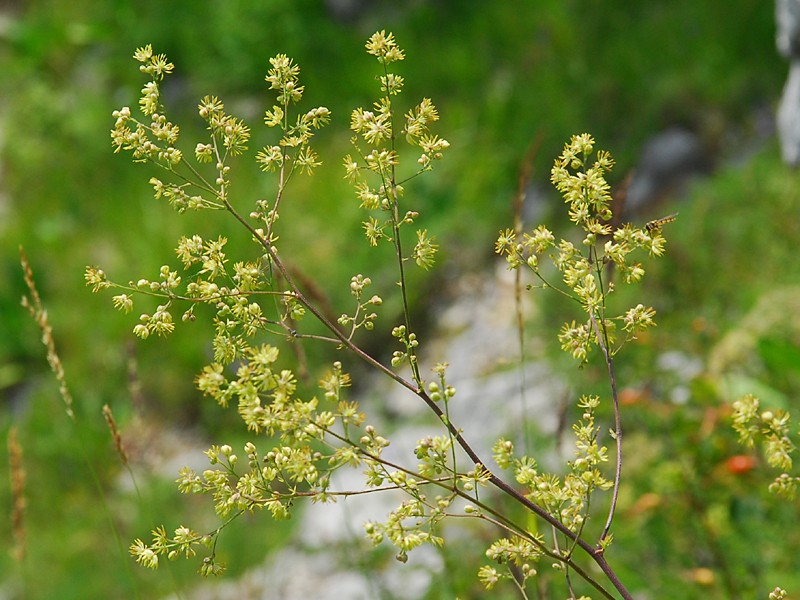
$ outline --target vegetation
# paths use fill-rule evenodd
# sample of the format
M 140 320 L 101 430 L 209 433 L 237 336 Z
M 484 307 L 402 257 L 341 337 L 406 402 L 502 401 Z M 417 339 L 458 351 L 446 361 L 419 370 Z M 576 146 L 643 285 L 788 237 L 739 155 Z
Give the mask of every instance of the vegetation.
M 790 290 L 776 289 L 775 282 L 797 280 L 787 251 L 772 243 L 772 236 L 760 240 L 759 232 L 744 226 L 752 223 L 753 197 L 775 198 L 771 206 L 760 206 L 763 221 L 781 223 L 783 234 L 792 239 L 792 220 L 785 217 L 796 205 L 791 184 L 794 177 L 776 164 L 775 151 L 769 147 L 744 168 L 725 171 L 687 207 L 681 207 L 679 219 L 668 226 L 675 240 L 669 247 L 674 254 L 647 270 L 652 277 L 648 287 L 638 293 L 653 294 L 650 301 L 643 296 L 641 318 L 650 314 L 643 308 L 651 303 L 663 317 L 656 332 L 637 333 L 637 349 L 620 354 L 616 369 L 618 379 L 632 383 L 619 400 L 628 404 L 625 445 L 636 458 L 633 465 L 625 464 L 629 479 L 606 478 L 601 470 L 596 481 L 597 487 L 606 487 L 608 482 L 614 481 L 615 496 L 620 499 L 617 510 L 626 517 L 614 521 L 615 540 L 612 546 L 620 577 L 631 589 L 649 589 L 654 595 L 718 595 L 719 598 L 733 595 L 734 590 L 750 590 L 764 595 L 778 580 L 788 588 L 792 583 L 786 575 L 797 537 L 791 535 L 784 523 L 790 522 L 791 505 L 776 505 L 762 496 L 773 477 L 762 473 L 756 456 L 736 449 L 736 437 L 727 424 L 728 412 L 724 408 L 746 390 L 754 391 L 772 407 L 788 407 L 788 399 L 797 392 L 797 363 L 790 358 L 796 345 L 796 330 L 785 326 L 784 314 L 792 314 Z M 99 487 L 94 488 L 94 498 L 131 503 L 115 491 L 110 497 L 106 491 L 116 469 L 107 451 L 107 432 L 99 418 L 101 406 L 127 387 L 132 393 L 137 385 L 145 385 L 146 396 L 155 397 L 162 412 L 168 399 L 159 390 L 171 389 L 178 392 L 171 396 L 182 407 L 183 418 L 202 424 L 216 421 L 216 425 L 210 428 L 215 438 L 230 421 L 219 421 L 218 414 L 206 403 L 200 406 L 185 401 L 192 395 L 181 373 L 200 371 L 192 366 L 205 359 L 191 335 L 178 331 L 166 350 L 141 355 L 139 349 L 132 356 L 120 351 L 104 352 L 103 346 L 118 347 L 125 321 L 108 317 L 83 296 L 79 310 L 92 314 L 94 320 L 90 335 L 79 320 L 63 328 L 58 322 L 60 309 L 50 300 L 47 302 L 55 310 L 56 334 L 70 340 L 73 328 L 77 339 L 90 339 L 97 353 L 89 353 L 89 361 L 67 369 L 80 382 L 99 367 L 95 361 L 107 356 L 112 360 L 98 365 L 111 374 L 109 380 L 96 382 L 93 386 L 79 384 L 80 399 L 68 424 L 53 432 L 53 402 L 41 401 L 34 404 L 35 410 L 28 412 L 22 431 L 16 430 L 9 448 L 24 448 L 24 459 L 15 459 L 15 464 L 36 457 L 43 462 L 52 457 L 56 472 L 91 473 L 91 464 Z M 138 208 L 137 220 L 147 227 L 153 235 L 132 235 L 123 244 L 120 236 L 129 229 L 115 226 L 116 223 L 124 223 L 123 211 L 116 202 L 109 211 L 113 216 L 103 233 L 91 240 L 95 250 L 82 256 L 103 264 L 110 272 L 122 272 L 135 279 L 139 271 L 159 272 L 157 279 L 133 285 L 117 294 L 116 304 L 126 307 L 136 293 L 167 294 L 167 303 L 149 312 L 136 331 L 141 337 L 172 329 L 173 294 L 176 294 L 178 273 L 170 268 L 160 270 L 161 258 L 169 253 L 168 238 L 183 236 L 183 257 L 190 268 L 202 256 L 203 269 L 210 268 L 205 259 L 217 252 L 216 257 L 222 259 L 221 252 L 239 256 L 249 241 L 235 234 L 235 228 L 207 218 L 167 221 L 155 227 L 154 214 L 159 221 L 165 219 L 151 204 L 128 202 Z M 315 242 L 298 246 L 297 263 L 301 271 L 314 264 L 321 255 L 339 254 L 356 247 L 351 241 L 331 241 L 317 233 L 324 230 L 322 223 L 331 222 L 329 217 L 314 219 L 307 211 L 287 204 L 282 207 L 280 246 L 292 239 L 314 239 Z M 76 553 L 71 561 L 57 547 L 46 542 L 48 531 L 36 528 L 35 523 L 47 523 L 48 504 L 34 504 L 25 516 L 27 547 L 44 558 L 49 551 L 55 553 L 48 558 L 79 582 L 76 597 L 93 592 L 88 586 L 100 594 L 110 586 L 96 577 L 84 553 Z M 437 406 L 434 397 L 439 391 L 446 408 L 449 390 L 443 368 L 435 390 L 423 385 L 426 375 L 413 368 L 417 340 L 410 335 L 418 332 L 408 325 L 418 307 L 409 291 L 425 279 L 410 280 L 403 289 L 407 294 L 393 306 L 387 296 L 378 311 L 381 313 L 380 320 L 403 314 L 405 329 L 395 329 L 395 339 L 402 344 L 395 357 L 397 364 L 408 362 L 412 372 L 409 382 L 413 388 L 422 391 Z M 298 143 L 287 147 L 299 147 L 298 154 L 287 162 L 287 155 L 270 151 L 272 147 L 268 142 L 261 157 L 262 167 L 276 166 L 280 170 L 289 165 L 299 170 L 317 167 L 317 157 L 308 150 L 310 128 L 315 128 L 326 120 L 326 113 L 302 113 L 308 121 L 282 122 L 273 108 L 274 125 L 282 127 L 284 139 L 297 138 Z M 354 279 L 350 291 L 355 295 L 357 310 L 344 318 L 343 325 L 351 327 L 350 344 L 365 337 L 353 337 L 360 329 L 368 329 L 373 323 L 372 310 L 379 304 L 371 292 L 365 290 L 382 288 L 396 276 L 378 266 L 380 260 L 358 253 L 365 258 L 363 272 L 369 272 L 375 283 Z M 448 231 L 445 239 L 474 239 L 466 236 L 464 228 L 455 227 L 449 230 L 445 224 L 474 209 L 479 197 L 474 193 L 461 195 L 465 201 L 455 213 L 443 210 L 441 200 L 423 212 L 426 230 L 440 233 Z M 89 486 L 67 486 L 56 474 L 28 470 L 27 489 L 41 491 L 41 498 L 61 497 L 65 488 L 73 493 L 76 507 Z M 679 372 L 659 372 L 654 369 L 666 346 L 686 348 L 689 357 L 699 357 L 705 368 L 689 377 Z M 384 244 L 389 239 L 389 247 L 402 239 L 397 233 L 401 227 L 409 229 L 418 216 L 391 213 L 372 223 L 373 240 Z M 207 103 L 206 121 L 221 142 L 229 125 L 240 143 L 250 130 L 243 129 L 244 123 L 230 116 L 209 97 Z M 429 233 L 419 236 L 414 232 L 403 248 L 416 248 L 416 252 L 405 254 L 394 246 L 401 270 L 408 264 L 402 261 L 403 256 L 429 267 L 435 247 Z M 414 182 L 416 195 L 435 200 L 463 192 L 464 183 L 429 183 L 433 178 L 422 178 Z M 502 121 L 510 116 L 496 116 L 507 133 L 500 154 L 514 155 L 518 161 L 530 142 L 531 134 L 520 134 L 520 129 Z M 367 184 L 360 188 L 361 202 L 381 214 L 382 204 L 398 205 L 385 185 Z M 192 203 L 206 203 L 210 200 L 195 200 L 192 193 L 182 196 L 180 184 L 165 179 L 151 183 L 179 207 L 193 208 Z M 249 174 L 243 162 L 238 163 L 233 191 L 256 189 L 258 196 L 267 195 L 255 169 Z M 293 325 L 304 303 L 294 304 L 290 297 L 272 326 L 293 336 L 299 333 Z M 563 331 L 565 343 L 592 339 L 591 327 L 608 327 L 605 317 L 599 318 L 590 310 L 588 322 L 583 324 L 584 335 L 579 335 L 579 325 Z M 266 203 L 255 206 L 255 219 L 262 219 L 264 232 L 252 231 L 259 236 L 268 255 L 273 244 L 263 243 L 270 239 L 274 218 L 273 207 Z M 322 289 L 331 290 L 336 288 L 331 282 L 349 279 L 352 266 L 337 263 L 328 275 L 312 271 L 314 279 Z M 514 179 L 513 168 L 495 169 L 498 160 L 496 147 L 484 138 L 477 147 L 487 154 L 485 168 L 494 171 L 490 177 Z M 158 499 L 169 492 L 148 485 L 132 503 L 148 512 L 167 501 Z M 235 338 L 231 350 L 228 341 L 219 339 L 214 344 L 215 361 L 228 361 L 229 353 L 247 353 L 245 345 L 238 345 L 237 338 L 224 332 L 215 338 Z M 613 413 L 605 405 L 594 406 L 594 390 L 589 390 L 582 411 L 589 411 L 587 419 L 613 423 Z M 89 542 L 89 532 L 108 531 L 108 527 L 98 522 L 95 510 L 93 523 L 66 519 L 68 530 L 83 536 Z M 224 170 L 230 163 L 223 161 L 216 181 L 206 187 L 211 203 L 229 199 L 216 188 L 219 185 L 228 190 L 228 173 Z M 141 532 L 164 517 L 141 514 L 139 510 L 131 511 L 138 523 L 125 523 L 125 530 Z M 780 540 L 780 551 L 766 553 L 756 564 L 753 557 L 745 551 L 756 539 L 762 547 L 771 547 L 770 537 Z M 340 218 L 355 224 L 352 229 L 336 233 L 335 240 L 351 240 L 358 228 L 354 207 L 344 210 Z M 334 150 L 344 150 L 346 141 L 320 130 L 319 139 Z M 583 370 L 588 382 L 598 382 L 598 395 L 608 395 L 594 366 L 587 364 Z M 134 413 L 127 403 L 116 401 L 117 418 L 128 426 Z M 720 249 L 734 264 L 742 265 L 737 275 L 727 276 L 732 271 L 719 268 Z M 429 138 L 424 141 L 429 147 L 420 149 L 430 157 L 445 148 L 440 139 Z M 381 123 L 362 118 L 361 122 L 354 118 L 357 133 L 364 135 Z M 341 190 L 341 184 L 333 183 L 338 178 L 320 169 L 318 177 L 331 190 Z M 156 370 L 153 367 L 167 355 L 177 354 L 175 369 Z M 553 301 L 545 307 L 548 315 L 562 315 L 570 304 Z M 213 456 L 228 467 L 233 450 L 220 446 Z M 314 194 L 314 188 L 300 180 L 292 182 L 298 195 Z M 49 244 L 41 242 L 27 247 L 32 255 L 46 256 Z M 464 150 L 458 151 L 458 143 L 448 134 L 453 147 L 446 150 L 455 161 L 463 160 Z M 117 182 L 113 190 L 121 195 L 142 196 L 140 187 L 134 185 L 133 192 L 125 192 L 126 187 Z M 162 139 L 167 144 L 175 132 L 167 122 L 160 123 Z M 320 216 L 326 203 L 340 210 L 337 194 L 324 194 Z M 463 579 L 474 577 L 475 570 L 460 555 L 447 563 L 458 564 L 461 560 L 468 572 Z M 26 580 L 33 587 L 28 591 L 46 596 L 45 582 Z M 19 369 L 13 366 L 5 371 L 8 382 L 21 382 Z M 34 349 L 26 340 L 36 336 L 11 336 L 11 343 L 19 343 L 33 353 Z M 716 197 L 725 197 L 726 211 L 708 210 Z M 91 271 L 92 284 L 102 287 L 108 282 L 99 271 Z M 456 469 L 440 456 L 447 453 L 435 453 L 443 462 L 438 466 L 455 478 Z M 652 239 L 658 228 L 656 220 L 650 227 L 639 226 L 638 231 Z M 227 310 L 239 320 L 244 316 L 236 302 L 226 303 Z M 28 444 L 29 432 L 48 431 L 38 444 Z M 420 105 L 419 115 L 426 126 L 430 124 L 430 109 Z M 128 571 L 131 591 L 139 586 L 133 582 L 143 577 L 138 571 Z M 468 259 L 480 258 L 479 241 L 468 244 L 474 254 L 467 254 Z M 341 385 L 346 374 L 333 368 L 329 382 L 338 381 Z M 376 171 L 383 174 L 395 166 L 391 164 L 369 164 Z M 275 257 L 265 257 L 256 272 L 262 273 L 267 265 L 275 265 Z M 228 557 L 231 566 L 247 564 L 247 557 Z M 450 429 L 450 434 L 437 442 L 453 444 L 458 432 Z M 453 167 L 441 169 L 437 181 L 447 181 Z M 526 464 L 524 457 L 507 457 L 509 466 Z M 195 301 L 220 300 L 201 290 Z M 107 518 L 119 514 L 113 505 L 98 516 Z M 211 302 L 211 312 L 197 309 L 202 320 L 219 309 Z M 334 306 L 344 305 L 344 294 L 331 296 Z M 163 158 L 169 168 L 174 157 L 144 154 L 142 157 Z M 246 439 L 231 440 L 230 449 L 244 447 Z M 452 111 L 459 123 L 459 104 L 443 105 Z M 702 298 L 720 298 L 720 289 L 725 294 L 725 302 L 705 302 Z M 200 289 L 214 283 L 207 278 L 194 281 Z M 467 484 L 454 481 L 450 489 L 455 494 Z M 624 290 L 618 293 L 621 306 L 631 298 Z M 205 389 L 223 403 L 222 390 Z M 610 356 L 612 348 L 609 342 L 600 348 L 600 353 Z M 118 248 L 131 252 L 136 258 L 124 260 Z M 246 278 L 246 263 L 235 274 L 242 281 Z M 450 592 L 465 594 L 467 589 L 456 583 Z M 249 543 L 233 545 L 252 549 L 252 559 L 260 555 Z M 205 243 L 194 249 L 194 234 L 197 233 Z M 239 149 L 236 140 L 230 141 L 228 149 L 233 154 Z M 73 351 L 70 342 L 62 349 L 62 355 L 69 356 Z M 123 112 L 116 115 L 119 124 L 131 117 Z M 741 273 L 749 273 L 748 286 L 741 285 Z M 409 77 L 421 90 L 424 78 Z M 583 358 L 581 342 L 570 345 Z M 689 404 L 678 403 L 689 388 Z M 250 315 L 253 325 L 261 322 L 262 315 Z M 482 570 L 484 583 L 491 579 L 492 572 Z M 13 148 L 14 161 L 23 156 L 19 148 Z M 390 536 L 384 525 L 372 531 Z M 287 360 L 290 353 L 284 349 L 280 353 L 280 361 Z M 164 586 L 163 580 L 152 579 L 152 586 Z M 192 137 L 195 132 L 188 128 L 181 136 Z M 53 244 L 63 244 L 63 236 L 57 235 Z M 217 235 L 226 236 L 224 251 Z M 754 247 L 762 251 L 757 252 L 758 266 L 754 265 Z M 171 513 L 180 523 L 191 520 Z M 110 176 L 118 167 L 110 167 L 103 175 Z M 302 335 L 324 335 L 312 329 Z M 471 476 L 480 479 L 483 476 L 479 468 Z M 235 540 L 237 534 L 227 529 L 225 534 Z M 475 232 L 475 237 L 488 236 L 490 232 Z M 503 445 L 496 450 L 502 463 Z M 187 509 L 202 509 L 202 505 L 187 505 Z M 213 269 L 201 275 L 206 278 L 213 276 Z M 217 240 L 218 247 L 211 248 L 209 240 Z M 22 456 L 21 450 L 9 453 L 14 457 Z M 737 229 L 747 233 L 750 238 L 742 238 Z M 643 569 L 641 557 L 650 557 Z M 26 559 L 30 566 L 40 557 Z M 53 298 L 52 291 L 45 291 L 45 298 Z M 93 577 L 78 577 L 82 570 Z M 198 149 L 198 158 L 203 158 L 205 150 Z M 296 233 L 289 224 L 299 223 Z M 486 517 L 478 509 L 475 518 Z M 124 538 L 116 551 L 124 550 Z M 360 92 L 359 83 L 349 88 Z M 366 160 L 370 155 L 368 150 L 361 153 Z M 491 212 L 485 206 L 480 208 L 481 213 Z M 372 207 L 372 198 L 377 196 L 377 205 Z M 42 226 L 40 211 L 39 227 L 47 225 L 46 217 Z M 41 231 L 31 239 L 41 240 Z M 185 347 L 183 360 L 180 352 L 174 351 Z M 423 141 L 421 137 L 413 139 L 418 145 Z M 193 292 L 180 293 L 188 299 Z M 146 373 L 141 381 L 136 372 Z M 559 86 L 547 86 L 549 93 Z M 334 106 L 331 112 L 344 114 Z M 610 138 L 624 134 L 617 130 Z M 500 223 L 489 224 L 496 231 Z M 215 571 L 214 562 L 205 563 Z M 242 529 L 241 536 L 253 533 Z M 514 247 L 501 244 L 501 250 Z M 19 330 L 27 328 L 20 320 Z M 590 449 L 593 441 L 584 439 Z M 363 140 L 369 145 L 376 138 Z M 121 568 L 128 568 L 120 557 Z M 592 302 L 583 301 L 584 306 L 592 306 Z M 67 161 L 74 157 L 64 152 Z M 285 63 L 273 64 L 275 70 Z M 340 386 L 332 385 L 331 394 Z M 359 158 L 347 162 L 359 164 Z M 448 244 L 438 242 L 443 250 Z M 750 349 L 750 354 L 741 351 L 742 348 Z M 229 383 L 242 385 L 238 379 Z M 695 541 L 703 539 L 702 548 Z M 433 270 L 433 278 L 441 273 Z M 306 85 L 311 89 L 313 78 Z M 406 94 L 413 89 L 406 85 Z M 764 309 L 771 309 L 768 318 Z M 533 574 L 530 568 L 523 575 Z M 714 495 L 705 491 L 718 490 Z M 219 159 L 210 161 L 213 167 Z M 345 191 L 338 198 L 347 197 Z M 226 208 L 225 201 L 218 208 Z M 764 478 L 764 485 L 756 484 Z M 318 364 L 314 359 L 307 364 Z M 627 435 L 628 427 L 634 431 Z M 175 581 L 181 580 L 178 572 Z M 191 310 L 186 318 L 192 318 Z M 272 540 L 280 542 L 280 536 Z

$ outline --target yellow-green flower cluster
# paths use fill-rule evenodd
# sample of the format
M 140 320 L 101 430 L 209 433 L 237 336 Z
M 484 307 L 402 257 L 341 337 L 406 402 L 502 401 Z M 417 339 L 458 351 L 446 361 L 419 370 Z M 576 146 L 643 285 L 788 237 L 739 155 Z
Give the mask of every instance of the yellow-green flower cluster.
M 373 470 L 400 482 L 402 474 L 386 475 L 377 459 L 388 442 L 370 426 L 364 427 L 360 442 L 348 442 L 347 429 L 361 428 L 365 416 L 358 411 L 358 404 L 343 399 L 342 391 L 350 385 L 350 377 L 338 361 L 320 382 L 329 409 L 319 411 L 316 397 L 305 402 L 296 396 L 296 379 L 291 371 L 274 367 L 280 355 L 275 347 L 264 345 L 246 349 L 234 377 L 228 377 L 222 364 L 214 363 L 206 367 L 196 380 L 198 388 L 225 407 L 231 399 L 237 401 L 240 414 L 251 431 L 277 437 L 278 443 L 265 453 L 260 452 L 255 442 L 244 444 L 245 465 L 230 445 L 212 445 L 206 452 L 210 467 L 199 474 L 187 466 L 181 469 L 177 482 L 181 493 L 212 495 L 216 514 L 227 522 L 211 533 L 201 535 L 181 526 L 171 538 L 162 527 L 153 531 L 153 540 L 149 545 L 137 538 L 129 550 L 141 564 L 155 569 L 162 554 L 173 560 L 179 555 L 192 556 L 196 546 L 202 544 L 212 551 L 205 559 L 200 571 L 207 575 L 220 573 L 223 567 L 214 560 L 214 541 L 228 521 L 241 513 L 266 508 L 275 519 L 288 519 L 295 497 L 308 496 L 319 502 L 332 499 L 329 489 L 331 472 L 345 465 L 356 466 L 367 458 Z M 342 433 L 333 433 L 338 422 Z
M 637 333 L 655 325 L 655 310 L 640 304 L 615 318 L 606 314 L 606 297 L 615 289 L 611 277 L 612 266 L 628 284 L 641 281 L 645 271 L 639 262 L 631 259 L 632 253 L 642 250 L 653 256 L 663 255 L 665 244 L 660 227 L 648 224 L 641 228 L 626 224 L 613 229 L 608 222 L 612 219 L 610 186 L 605 179 L 605 173 L 613 167 L 613 158 L 605 151 L 594 152 L 594 139 L 588 134 L 573 136 L 555 162 L 551 172 L 551 180 L 569 206 L 569 219 L 584 231 L 580 246 L 567 239 L 557 240 L 553 232 L 540 224 L 528 234 L 510 229 L 501 231 L 495 245 L 495 251 L 506 258 L 509 268 L 516 269 L 526 265 L 545 287 L 552 287 L 577 301 L 590 317 L 582 323 L 570 322 L 562 327 L 559 337 L 563 349 L 579 360 L 586 361 L 590 348 L 601 340 L 610 354 L 614 353 L 616 322 L 620 320 L 628 341 Z M 547 257 L 561 274 L 563 287 L 546 279 L 541 268 L 542 260 Z
M 387 34 L 383 29 L 371 36 L 365 45 L 368 53 L 377 57 L 382 64 L 386 64 L 397 61 L 402 61 L 405 57 L 404 53 L 398 46 L 391 32 Z
M 171 73 L 174 67 L 163 54 L 154 55 L 151 44 L 136 50 L 133 58 L 142 63 L 139 70 L 153 78 L 142 87 L 139 103 L 140 110 L 145 117 L 150 117 L 149 123 L 139 121 L 132 117 L 130 108 L 126 106 L 111 113 L 115 120 L 114 128 L 111 132 L 112 144 L 116 153 L 122 150 L 131 151 L 136 162 L 149 160 L 160 163 L 170 168 L 177 166 L 182 160 L 182 153 L 176 147 L 179 136 L 179 128 L 167 120 L 165 116 L 159 112 L 161 108 L 159 83 L 167 74 Z
M 590 160 L 594 150 L 594 139 L 590 134 L 574 135 L 556 160 L 551 171 L 551 181 L 569 206 L 569 217 L 577 225 L 591 228 L 597 218 L 608 221 L 611 217 L 611 211 L 609 207 L 611 202 L 610 187 L 603 174 L 612 169 L 614 163 L 609 153 L 605 151 L 599 151 L 593 163 Z
M 367 42 L 368 52 L 376 56 L 385 69 L 380 78 L 382 96 L 374 103 L 372 109 L 357 108 L 351 112 L 350 128 L 356 134 L 352 141 L 356 151 L 356 157 L 349 155 L 344 158 L 345 178 L 353 184 L 361 206 L 369 211 L 378 210 L 384 212 L 380 219 L 371 215 L 363 224 L 367 239 L 373 247 L 382 239 L 389 241 L 399 250 L 398 230 L 401 225 L 413 223 L 418 214 L 414 211 L 400 211 L 399 206 L 404 193 L 404 182 L 432 168 L 432 162 L 441 159 L 449 143 L 430 132 L 430 126 L 440 118 L 430 98 L 425 98 L 404 115 L 404 126 L 398 130 L 398 112 L 393 98 L 402 91 L 403 77 L 387 71 L 388 64 L 404 59 L 403 52 L 397 45 L 392 34 L 382 31 L 373 35 Z M 417 232 L 417 243 L 411 256 L 419 267 L 428 269 L 433 265 L 437 247 L 424 229 Z M 399 179 L 400 154 L 397 147 L 397 139 L 402 136 L 411 145 L 421 150 L 416 169 L 404 179 Z M 357 145 L 360 139 L 369 148 L 365 151 Z
M 732 426 L 739 435 L 739 442 L 751 448 L 759 443 L 770 467 L 784 471 L 768 486 L 771 492 L 789 499 L 795 499 L 800 477 L 792 476 L 787 473 L 793 466 L 792 455 L 798 448 L 790 436 L 791 421 L 789 412 L 781 410 L 762 410 L 759 399 L 750 393 L 733 402 Z
M 277 127 L 282 130 L 283 135 L 276 145 L 265 147 L 257 153 L 256 159 L 263 171 L 282 171 L 284 184 L 295 171 L 309 174 L 322 163 L 309 144 L 315 132 L 330 122 L 331 113 L 326 107 L 320 106 L 298 115 L 292 124 L 289 119 L 291 107 L 302 99 L 304 88 L 299 82 L 299 67 L 287 55 L 280 54 L 270 59 L 271 67 L 265 79 L 270 85 L 270 89 L 277 91 L 277 104 L 265 112 L 264 122 L 269 127 Z
M 581 420 L 572 426 L 575 437 L 575 458 L 568 463 L 570 472 L 562 479 L 551 473 L 540 472 L 535 460 L 529 456 L 515 457 L 513 442 L 503 438 L 497 439 L 492 449 L 494 459 L 502 469 L 512 468 L 517 482 L 529 489 L 527 496 L 546 509 L 572 531 L 580 533 L 588 516 L 588 508 L 593 493 L 596 489 L 607 490 L 612 484 L 600 473 L 601 466 L 608 461 L 608 452 L 606 447 L 599 444 L 597 440 L 599 429 L 595 424 L 594 414 L 600 403 L 598 396 L 582 396 L 577 406 L 583 411 Z
M 510 538 L 503 537 L 493 542 L 485 552 L 486 557 L 497 566 L 483 565 L 478 569 L 478 578 L 486 590 L 491 590 L 502 580 L 515 580 L 523 590 L 528 578 L 536 575 L 537 571 L 534 566 L 542 555 L 543 538 L 537 535 L 533 538 L 538 544 L 518 536 Z
M 347 314 L 342 314 L 337 321 L 342 325 L 350 328 L 348 335 L 348 339 L 352 339 L 356 331 L 362 327 L 367 330 L 372 330 L 378 315 L 374 311 L 370 312 L 373 307 L 383 304 L 380 296 L 374 295 L 365 300 L 365 289 L 373 283 L 370 278 L 366 277 L 361 274 L 357 274 L 351 278 L 350 289 L 357 302 L 355 313 L 351 316 Z

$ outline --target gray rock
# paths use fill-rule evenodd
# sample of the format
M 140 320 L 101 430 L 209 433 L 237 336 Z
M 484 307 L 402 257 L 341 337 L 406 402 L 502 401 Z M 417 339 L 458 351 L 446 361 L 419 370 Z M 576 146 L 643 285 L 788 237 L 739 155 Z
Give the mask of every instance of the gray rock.
M 709 167 L 709 161 L 699 137 L 686 129 L 675 127 L 666 130 L 654 136 L 644 144 L 639 162 L 635 169 L 633 178 L 627 192 L 626 210 L 635 212 L 661 199 L 667 195 L 673 195 L 695 177 L 707 171 Z
M 800 0 L 776 0 L 776 45 L 780 54 L 787 58 L 800 58 Z
M 325 0 L 325 5 L 329 15 L 336 21 L 344 23 L 354 23 L 365 12 L 368 3 L 363 0 Z
M 777 114 L 777 126 L 783 159 L 788 165 L 795 166 L 800 164 L 800 62 L 792 62 Z
M 794 166 L 800 164 L 800 0 L 776 0 L 776 45 L 779 53 L 791 60 L 789 75 L 784 88 L 777 115 L 777 130 L 780 141 L 783 160 L 789 165 Z

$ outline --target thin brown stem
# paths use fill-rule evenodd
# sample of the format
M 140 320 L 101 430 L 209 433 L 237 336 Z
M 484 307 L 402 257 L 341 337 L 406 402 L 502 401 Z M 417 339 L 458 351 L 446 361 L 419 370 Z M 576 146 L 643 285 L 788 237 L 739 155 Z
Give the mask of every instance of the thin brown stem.
M 615 423 L 616 462 L 611 503 L 605 525 L 599 538 L 599 543 L 603 542 L 608 536 L 615 514 L 621 480 L 622 460 L 622 427 L 614 365 L 608 349 L 606 336 L 601 332 L 593 311 L 589 311 L 590 318 L 600 347 L 604 357 L 608 371 L 610 382 L 614 412 Z
M 290 274 L 275 250 L 235 209 L 225 198 L 226 208 L 254 237 L 268 253 L 273 263 L 297 298 L 341 343 L 345 347 L 369 365 L 387 376 L 419 397 L 442 422 L 475 465 L 489 473 L 489 483 L 516 501 L 574 541 L 593 559 L 625 600 L 632 600 L 632 597 L 603 556 L 602 551 L 596 549 L 555 518 L 542 507 L 530 500 L 493 473 L 480 458 L 455 425 L 447 420 L 442 410 L 428 395 L 424 389 L 399 375 L 371 356 L 354 343 L 319 311 L 314 304 L 310 302 L 295 284 Z
M 384 190 L 391 190 L 391 214 L 393 237 L 399 277 L 399 285 L 401 292 L 402 306 L 405 326 L 408 333 L 412 333 L 410 314 L 407 293 L 402 245 L 400 234 L 400 228 L 401 220 L 398 202 L 396 166 L 392 163 L 388 182 L 382 174 Z M 414 348 L 409 346 L 408 351 L 409 361 L 412 372 L 412 378 L 418 386 L 422 386 L 422 380 Z M 390 110 L 391 119 L 390 126 L 390 141 L 392 154 L 396 152 L 396 136 L 394 120 L 394 111 Z M 384 76 L 388 77 L 388 65 L 384 62 Z M 391 107 L 391 96 L 387 93 L 385 99 Z

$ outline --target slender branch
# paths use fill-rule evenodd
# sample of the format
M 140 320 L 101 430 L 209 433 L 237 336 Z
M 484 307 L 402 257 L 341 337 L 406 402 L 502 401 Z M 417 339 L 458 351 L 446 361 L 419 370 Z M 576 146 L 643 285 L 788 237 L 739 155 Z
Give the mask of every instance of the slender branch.
M 542 288 L 551 289 L 559 293 L 568 299 L 581 305 L 581 300 L 577 297 L 562 289 L 558 286 L 551 283 L 543 277 L 538 267 L 529 267 L 534 274 L 542 283 Z
M 527 387 L 525 363 L 526 359 L 525 350 L 524 319 L 522 304 L 522 269 L 514 269 L 514 302 L 516 322 L 517 341 L 520 365 L 519 390 L 523 428 L 522 437 L 525 449 L 530 449 L 530 443 L 528 431 L 528 406 L 526 392 Z M 541 135 L 538 135 L 537 144 L 530 148 L 519 170 L 517 193 L 514 198 L 513 207 L 514 231 L 517 236 L 521 237 L 523 232 L 523 213 L 526 190 L 532 170 L 533 160 L 538 143 L 541 139 Z
M 590 309 L 589 314 L 596 336 L 607 366 L 610 382 L 615 420 L 616 463 L 611 502 L 607 519 L 599 539 L 600 543 L 607 538 L 615 514 L 621 480 L 622 460 L 622 431 L 621 418 L 614 365 L 607 346 L 607 338 L 601 332 L 594 314 Z
M 404 260 L 400 235 L 400 216 L 398 202 L 396 172 L 396 167 L 393 163 L 390 167 L 390 177 L 388 183 L 383 176 L 383 171 L 381 175 L 384 180 L 384 189 L 391 190 L 391 217 L 394 243 L 398 270 L 405 327 L 409 333 L 413 332 L 411 324 L 404 265 Z M 409 346 L 408 351 L 409 361 L 412 372 L 412 377 L 418 386 L 422 386 L 422 380 L 414 348 Z M 391 108 L 391 97 L 387 90 L 385 98 L 390 107 L 390 137 L 391 151 L 394 155 L 396 150 L 395 137 L 394 112 Z M 388 77 L 388 65 L 384 61 L 384 76 Z
M 288 150 L 284 145 L 282 148 L 282 156 L 281 165 L 279 171 L 279 175 L 278 188 L 274 205 L 270 213 L 267 223 L 267 228 L 265 238 L 271 241 L 273 228 L 278 215 L 278 211 L 283 195 L 286 186 L 294 170 L 294 164 L 287 175 L 286 170 L 286 165 L 288 158 Z M 284 120 L 283 129 L 286 133 L 288 126 L 288 101 L 284 105 Z
M 368 364 L 418 396 L 434 413 L 449 430 L 451 434 L 476 466 L 481 468 L 490 474 L 489 479 L 490 483 L 574 541 L 598 564 L 620 594 L 627 600 L 632 600 L 632 597 L 603 557 L 602 551 L 597 550 L 554 517 L 542 507 L 527 498 L 492 472 L 478 456 L 476 452 L 461 434 L 460 430 L 447 420 L 441 408 L 431 399 L 423 388 L 407 380 L 393 371 L 364 351 L 328 320 L 314 304 L 310 302 L 296 285 L 276 251 L 225 198 L 226 207 L 233 217 L 243 225 L 265 249 L 273 263 L 284 278 L 298 300 L 340 341 L 342 345 Z
M 150 290 L 123 284 L 113 284 L 116 288 L 145 296 L 150 296 L 156 298 L 197 303 L 207 303 L 210 301 L 236 297 L 233 293 L 226 294 L 222 293 L 218 293 L 201 297 L 187 296 L 179 294 L 159 292 L 154 292 Z M 266 295 L 271 296 L 287 296 L 286 292 L 270 290 L 250 290 L 246 292 L 248 296 Z

